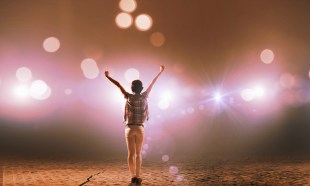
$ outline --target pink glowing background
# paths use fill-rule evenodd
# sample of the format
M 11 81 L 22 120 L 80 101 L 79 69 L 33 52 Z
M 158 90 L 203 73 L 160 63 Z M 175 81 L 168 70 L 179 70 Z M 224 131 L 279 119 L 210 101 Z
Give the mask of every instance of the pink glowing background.
M 124 137 L 123 111 L 124 101 L 119 90 L 104 77 L 103 72 L 109 70 L 111 76 L 120 82 L 130 92 L 130 81 L 141 78 L 146 88 L 158 71 L 161 64 L 167 68 L 155 85 L 149 99 L 151 118 L 146 124 L 146 138 L 143 153 L 145 158 L 158 158 L 165 162 L 177 155 L 189 153 L 201 155 L 208 153 L 255 152 L 261 150 L 259 146 L 263 143 L 263 148 L 272 150 L 275 141 L 282 141 L 283 149 L 287 150 L 285 137 L 293 134 L 301 149 L 310 145 L 306 141 L 309 137 L 296 138 L 309 132 L 309 117 L 303 113 L 309 110 L 310 38 L 309 13 L 310 3 L 306 1 L 287 1 L 279 3 L 275 1 L 185 1 L 181 0 L 161 1 L 118 1 L 114 0 L 70 1 L 33 1 L 1 0 L 0 8 L 0 113 L 2 137 L 1 146 L 10 154 L 42 154 L 53 157 L 62 154 L 96 157 L 126 153 Z M 293 122 L 298 125 L 296 134 L 287 133 L 292 127 Z M 171 167 L 171 172 L 177 172 L 177 167 Z M 81 155 L 86 149 L 89 153 Z

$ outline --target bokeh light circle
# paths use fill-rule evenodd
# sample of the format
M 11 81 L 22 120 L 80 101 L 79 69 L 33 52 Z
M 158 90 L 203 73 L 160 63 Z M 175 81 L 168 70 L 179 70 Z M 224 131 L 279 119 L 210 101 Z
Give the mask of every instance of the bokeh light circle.
M 52 53 L 57 51 L 60 47 L 60 41 L 55 37 L 48 37 L 50 38 L 46 38 L 43 43 L 43 47 L 45 51 Z
M 178 174 L 179 170 L 176 166 L 170 166 L 169 168 L 169 172 L 172 174 Z
M 150 38 L 150 41 L 153 46 L 157 47 L 161 47 L 165 42 L 165 37 L 162 33 L 158 32 L 156 32 L 152 34 Z
M 266 64 L 268 64 L 272 63 L 274 59 L 274 55 L 273 51 L 269 49 L 266 49 L 262 51 L 260 57 L 262 62 Z
M 30 94 L 33 99 L 40 100 L 44 100 L 50 97 L 51 93 L 51 90 L 49 86 L 42 80 L 36 80 L 31 83 L 30 92 Z
M 135 80 L 139 79 L 140 75 L 139 71 L 138 70 L 134 68 L 129 68 L 131 69 L 127 69 L 125 73 L 125 77 L 126 81 L 131 83 L 134 79 Z
M 129 13 L 134 11 L 136 9 L 137 5 L 136 1 L 134 0 L 121 0 L 119 3 L 119 7 L 122 11 L 126 12 L 130 12 Z
M 22 82 L 26 82 L 30 80 L 31 80 L 32 77 L 32 73 L 30 69 L 26 67 L 21 67 L 17 69 L 16 74 L 17 79 Z
M 255 92 L 251 89 L 244 89 L 243 91 L 242 89 L 241 96 L 244 101 L 248 101 L 248 102 L 253 100 L 255 97 Z
M 97 78 L 100 73 L 100 71 L 95 60 L 90 58 L 88 58 L 84 59 L 81 63 L 81 68 L 85 77 L 89 79 L 93 79 Z
M 132 25 L 133 21 L 133 19 L 131 15 L 127 13 L 121 12 L 123 13 L 120 13 L 117 15 L 115 20 L 118 27 L 124 29 L 128 28 Z
M 140 14 L 140 15 L 136 17 L 135 22 L 135 24 L 138 30 L 142 31 L 146 31 L 150 29 L 151 28 L 153 23 L 152 19 L 149 15 L 145 14 Z
M 170 157 L 167 155 L 163 155 L 162 157 L 162 161 L 165 162 L 169 161 Z

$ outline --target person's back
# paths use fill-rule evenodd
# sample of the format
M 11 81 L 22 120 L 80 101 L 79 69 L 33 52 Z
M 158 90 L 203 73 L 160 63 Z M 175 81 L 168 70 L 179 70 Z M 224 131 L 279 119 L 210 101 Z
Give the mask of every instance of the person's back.
M 143 124 L 148 118 L 148 111 L 147 92 L 143 92 L 142 94 L 127 94 L 127 99 L 125 107 L 125 112 L 124 119 L 127 123 L 128 124 Z

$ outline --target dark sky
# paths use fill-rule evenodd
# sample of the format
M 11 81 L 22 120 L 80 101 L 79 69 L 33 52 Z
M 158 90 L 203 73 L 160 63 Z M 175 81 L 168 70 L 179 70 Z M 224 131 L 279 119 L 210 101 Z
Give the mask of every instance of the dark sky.
M 143 12 L 149 14 L 154 22 L 153 27 L 148 31 L 143 32 L 139 31 L 133 26 L 127 29 L 119 29 L 115 23 L 115 17 L 120 11 L 117 0 L 0 0 L 0 64 L 9 63 L 11 56 L 20 56 L 22 64 L 33 58 L 45 58 L 47 62 L 52 61 L 58 67 L 74 72 L 80 72 L 80 62 L 89 55 L 88 50 L 100 51 L 101 55 L 97 60 L 104 68 L 113 66 L 113 58 L 128 58 L 140 55 L 158 59 L 167 67 L 167 71 L 173 75 L 186 77 L 190 82 L 194 82 L 199 85 L 204 85 L 208 81 L 221 81 L 227 73 L 237 74 L 239 79 L 246 79 L 240 72 L 250 69 L 263 69 L 265 73 L 272 73 L 276 69 L 276 76 L 285 71 L 309 81 L 308 75 L 310 68 L 310 1 L 306 0 L 137 0 L 137 9 L 132 13 L 133 17 Z M 124 151 L 126 147 L 105 131 L 101 134 L 94 128 L 86 126 L 88 120 L 69 119 L 60 111 L 56 111 L 45 120 L 39 120 L 23 127 L 16 125 L 10 125 L 10 121 L 0 118 L 2 122 L 2 139 L 0 145 L 9 152 L 32 154 L 28 150 L 38 151 L 49 155 L 54 147 L 58 151 L 53 154 L 82 154 L 85 148 L 97 156 L 103 153 L 108 153 L 104 147 L 111 147 L 111 142 L 121 146 L 122 150 L 116 149 L 115 152 Z M 310 120 L 305 116 L 309 106 L 294 108 L 288 108 L 283 117 L 275 119 L 275 123 L 283 123 L 284 127 L 275 126 L 262 130 L 262 135 L 258 134 L 258 138 L 263 136 L 272 149 L 280 141 L 284 148 L 287 144 L 286 136 L 293 138 L 297 143 L 303 141 L 298 148 L 310 147 L 305 141 L 309 139 L 304 132 L 310 130 L 306 123 Z M 213 120 L 220 124 L 208 143 L 214 140 L 224 143 L 235 138 L 231 133 L 232 124 L 227 127 L 227 117 L 224 113 L 222 117 Z M 202 129 L 196 128 L 184 134 L 187 138 L 196 137 L 193 141 L 189 141 L 188 149 L 195 148 L 200 149 L 199 143 L 209 138 L 204 135 L 213 133 L 209 127 L 204 126 Z M 61 49 L 51 56 L 42 49 L 42 41 L 49 36 L 56 36 L 61 42 Z M 268 66 L 260 61 L 260 52 L 265 49 L 271 49 L 276 56 L 274 62 Z M 152 46 L 149 39 L 153 32 L 162 32 L 166 38 L 163 46 L 157 47 Z M 187 141 L 180 131 L 174 132 L 173 126 L 168 125 L 168 129 L 175 138 L 177 146 Z M 267 136 L 278 129 L 282 129 L 278 134 L 277 142 Z M 292 131 L 291 126 L 298 118 L 297 129 Z M 172 72 L 175 67 L 181 68 L 182 73 Z M 85 78 L 80 74 L 69 77 L 79 79 Z M 47 123 L 42 128 L 38 127 L 38 123 Z M 53 148 L 41 148 L 51 145 Z M 183 122 L 191 123 L 190 119 Z M 298 136 L 302 130 L 304 134 Z M 214 142 L 213 147 L 219 145 Z M 6 70 L 0 69 L 2 73 Z M 274 142 L 269 143 L 268 139 Z

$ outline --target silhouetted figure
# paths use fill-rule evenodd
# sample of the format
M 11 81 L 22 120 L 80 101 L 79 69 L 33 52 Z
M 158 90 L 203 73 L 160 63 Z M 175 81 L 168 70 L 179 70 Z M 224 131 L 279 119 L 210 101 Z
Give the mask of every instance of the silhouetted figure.
M 142 161 L 142 157 L 141 152 L 144 139 L 144 125 L 145 121 L 149 119 L 148 106 L 147 98 L 152 89 L 153 86 L 157 79 L 164 70 L 164 66 L 160 66 L 160 70 L 151 83 L 145 92 L 141 93 L 143 89 L 143 85 L 140 80 L 136 80 L 132 81 L 131 89 L 133 94 L 126 92 L 124 88 L 120 84 L 120 83 L 109 76 L 109 72 L 105 70 L 105 76 L 114 84 L 118 87 L 124 96 L 126 100 L 125 110 L 124 115 L 124 120 L 126 123 L 125 134 L 127 146 L 128 154 L 128 164 L 131 176 L 131 182 L 137 184 L 141 184 L 142 180 L 140 176 L 140 172 Z

